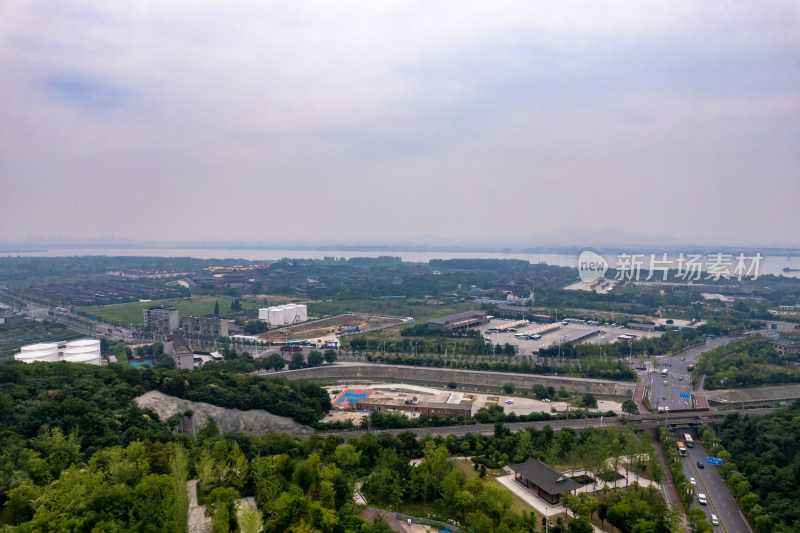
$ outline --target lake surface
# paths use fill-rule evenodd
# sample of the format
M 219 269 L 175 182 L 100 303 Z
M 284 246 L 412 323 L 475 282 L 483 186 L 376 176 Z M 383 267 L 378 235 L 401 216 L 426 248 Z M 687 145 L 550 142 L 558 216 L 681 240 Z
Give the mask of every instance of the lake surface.
M 322 259 L 326 257 L 344 258 L 389 256 L 400 257 L 402 261 L 426 263 L 433 259 L 511 259 L 558 266 L 577 267 L 578 254 L 516 253 L 492 252 L 414 251 L 325 250 L 267 249 L 182 248 L 83 248 L 56 248 L 35 251 L 1 252 L 0 256 L 51 257 L 67 257 L 100 255 L 113 256 L 162 257 L 189 257 L 201 259 L 242 259 L 252 261 L 277 261 L 285 258 L 298 259 Z M 783 272 L 784 267 L 800 269 L 800 257 L 765 255 L 759 265 L 759 275 L 772 274 L 800 278 L 800 272 Z M 612 269 L 617 263 L 617 255 L 604 255 Z M 650 254 L 646 254 L 643 268 L 647 268 Z M 673 263 L 669 268 L 678 268 L 673 256 L 669 256 Z

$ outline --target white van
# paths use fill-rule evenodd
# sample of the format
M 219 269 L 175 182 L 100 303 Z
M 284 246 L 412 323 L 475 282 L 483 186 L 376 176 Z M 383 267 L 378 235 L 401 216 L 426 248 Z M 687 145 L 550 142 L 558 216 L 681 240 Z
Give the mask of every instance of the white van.
M 712 525 L 716 526 L 719 525 L 719 521 L 716 515 L 715 514 L 711 514 L 711 521 Z

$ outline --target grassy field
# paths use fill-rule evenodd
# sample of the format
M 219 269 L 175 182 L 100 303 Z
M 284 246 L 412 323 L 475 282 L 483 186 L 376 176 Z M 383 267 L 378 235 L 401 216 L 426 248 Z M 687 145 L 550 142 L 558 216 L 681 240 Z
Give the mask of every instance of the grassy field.
M 143 326 L 143 309 L 152 305 L 166 305 L 174 307 L 179 310 L 180 316 L 192 315 L 197 316 L 212 316 L 215 304 L 219 300 L 220 317 L 224 317 L 230 313 L 230 307 L 235 299 L 224 297 L 202 296 L 204 297 L 195 297 L 190 300 L 181 299 L 161 300 L 157 302 L 142 302 L 87 308 L 81 311 L 91 316 L 99 317 L 108 322 L 123 325 L 132 324 L 136 326 Z M 243 310 L 256 310 L 264 304 L 240 300 Z
M 516 495 L 512 493 L 495 479 L 499 476 L 507 475 L 503 469 L 486 469 L 487 475 L 486 479 L 500 487 L 511 494 L 513 501 L 510 509 L 517 514 L 521 515 L 523 511 L 531 513 L 535 513 L 541 518 L 530 505 Z M 479 471 L 474 470 L 472 461 L 468 460 L 458 460 L 453 461 L 455 468 L 463 471 L 466 475 L 468 479 L 479 475 Z
M 370 313 L 397 316 L 410 316 L 417 320 L 426 320 L 433 317 L 456 313 L 474 308 L 474 304 L 468 303 L 462 303 L 444 306 L 440 305 L 427 305 L 416 300 L 398 299 L 367 299 L 363 300 L 344 300 L 308 303 L 309 313 L 316 316 L 334 316 L 348 312 Z
M 313 302 L 308 304 L 309 315 L 320 318 L 338 315 L 349 312 L 367 313 L 400 316 L 412 316 L 418 321 L 424 321 L 430 318 L 461 312 L 474 308 L 474 304 L 462 303 L 445 306 L 437 305 L 411 304 L 401 299 L 375 300 L 370 299 L 323 302 Z M 233 297 L 198 296 L 189 300 L 179 299 L 162 300 L 151 302 L 141 302 L 86 308 L 81 311 L 91 316 L 100 317 L 105 321 L 122 325 L 132 324 L 136 326 L 143 326 L 143 309 L 152 305 L 168 305 L 177 308 L 181 316 L 190 315 L 200 316 L 213 314 L 215 302 L 219 301 L 221 318 L 229 315 Z M 252 312 L 266 305 L 277 305 L 278 302 L 263 303 L 259 297 L 259 303 L 240 300 L 243 310 Z M 381 334 L 391 338 L 399 338 L 400 328 L 393 328 Z

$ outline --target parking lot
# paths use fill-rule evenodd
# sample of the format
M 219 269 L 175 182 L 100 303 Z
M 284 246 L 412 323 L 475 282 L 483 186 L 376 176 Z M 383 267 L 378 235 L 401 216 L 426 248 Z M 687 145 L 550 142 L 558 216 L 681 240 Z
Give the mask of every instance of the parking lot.
M 538 333 L 541 337 L 535 340 L 518 338 L 517 336 L 532 333 L 546 325 L 545 324 L 531 323 L 516 328 L 515 332 L 488 332 L 492 328 L 500 328 L 519 321 L 495 318 L 480 328 L 482 335 L 493 343 L 503 345 L 508 344 L 519 346 L 518 355 L 538 355 L 539 349 L 558 345 L 559 339 L 589 329 L 594 329 L 601 333 L 595 333 L 577 342 L 587 342 L 597 344 L 607 344 L 617 342 L 620 335 L 635 335 L 637 339 L 661 336 L 661 331 L 649 332 L 631 329 L 617 325 L 603 324 L 594 322 L 571 320 L 563 321 L 551 324 L 555 329 Z

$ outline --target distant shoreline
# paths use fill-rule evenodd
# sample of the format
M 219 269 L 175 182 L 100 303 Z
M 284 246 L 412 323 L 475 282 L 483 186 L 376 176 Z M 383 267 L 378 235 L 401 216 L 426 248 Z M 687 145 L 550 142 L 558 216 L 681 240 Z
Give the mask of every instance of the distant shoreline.
M 17 253 L 46 253 L 57 250 L 76 250 L 80 249 L 145 250 L 160 249 L 183 250 L 278 250 L 348 252 L 393 253 L 400 252 L 433 253 L 530 254 L 578 254 L 584 250 L 601 250 L 605 253 L 615 252 L 642 253 L 752 253 L 759 252 L 765 256 L 800 256 L 800 248 L 767 246 L 763 247 L 743 246 L 628 244 L 557 245 L 525 246 L 502 244 L 449 245 L 423 244 L 301 244 L 281 243 L 266 244 L 248 243 L 105 243 L 101 244 L 89 243 L 80 243 L 36 244 L 28 246 L 20 244 L 0 244 L 0 254 Z
M 52 258 L 59 257 L 87 257 L 96 256 L 119 257 L 191 258 L 203 260 L 239 260 L 251 262 L 274 262 L 284 260 L 310 260 L 394 257 L 409 263 L 429 263 L 436 260 L 511 260 L 571 268 L 576 268 L 579 255 L 583 248 L 566 249 L 562 248 L 555 252 L 534 252 L 501 250 L 497 251 L 447 250 L 418 248 L 412 251 L 404 247 L 375 249 L 367 247 L 345 249 L 293 248 L 243 248 L 235 247 L 215 248 L 161 247 L 96 247 L 80 246 L 71 248 L 54 246 L 46 249 L 39 247 L 26 250 L 17 248 L 14 253 L 0 252 L 0 259 L 10 257 Z M 650 250 L 644 249 L 608 250 L 597 249 L 613 268 L 619 253 L 645 254 L 644 259 L 649 261 L 649 254 L 654 253 L 658 259 L 662 253 L 667 253 L 670 260 L 674 261 L 678 254 L 699 253 L 704 256 L 719 253 L 728 253 L 735 256 L 741 253 L 750 256 L 761 253 L 763 259 L 759 268 L 759 275 L 773 275 L 800 278 L 800 252 L 793 256 L 768 249 L 757 250 L 713 248 L 702 251 L 688 249 L 668 250 Z M 786 273 L 785 268 L 793 269 Z

